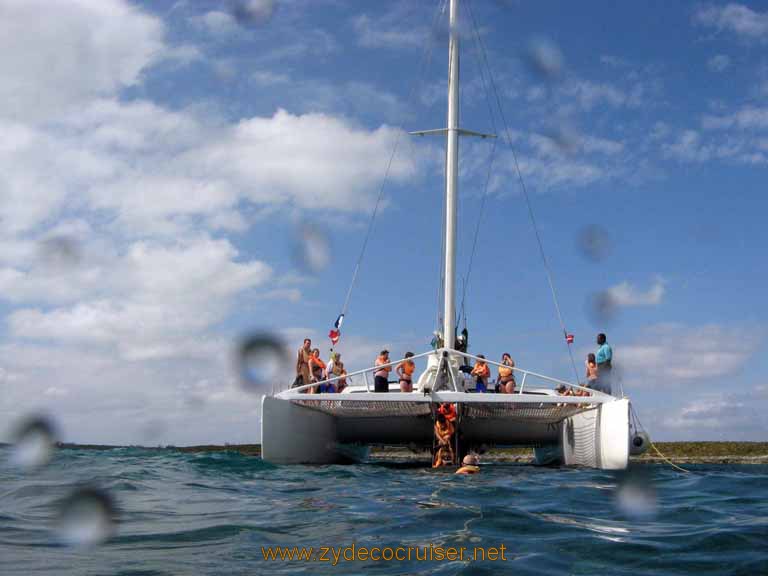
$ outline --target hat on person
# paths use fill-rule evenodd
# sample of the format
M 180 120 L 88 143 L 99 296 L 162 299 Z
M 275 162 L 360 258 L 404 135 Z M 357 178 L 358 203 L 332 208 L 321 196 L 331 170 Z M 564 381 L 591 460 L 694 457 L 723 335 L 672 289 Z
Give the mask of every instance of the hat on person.
M 472 454 L 468 454 L 463 458 L 462 463 L 465 466 L 477 466 L 479 465 L 479 461 L 476 455 Z

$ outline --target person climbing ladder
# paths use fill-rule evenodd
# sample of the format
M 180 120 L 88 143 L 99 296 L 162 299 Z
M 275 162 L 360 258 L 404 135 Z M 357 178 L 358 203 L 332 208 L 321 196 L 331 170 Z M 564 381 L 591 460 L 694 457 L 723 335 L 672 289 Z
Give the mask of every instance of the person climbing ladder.
M 455 461 L 452 443 L 455 430 L 453 423 L 447 419 L 445 415 L 438 412 L 436 417 L 436 421 L 434 426 L 435 444 L 435 453 L 433 463 L 433 468 L 436 468 L 451 464 Z

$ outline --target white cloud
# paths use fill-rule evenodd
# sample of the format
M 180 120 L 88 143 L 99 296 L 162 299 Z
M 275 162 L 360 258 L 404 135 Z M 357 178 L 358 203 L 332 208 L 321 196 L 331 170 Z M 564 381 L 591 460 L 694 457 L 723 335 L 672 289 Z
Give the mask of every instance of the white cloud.
M 96 343 L 117 346 L 124 358 L 151 358 L 207 354 L 210 350 L 201 339 L 204 332 L 226 316 L 236 294 L 263 285 L 271 276 L 270 267 L 260 261 L 236 262 L 237 253 L 228 241 L 202 238 L 184 240 L 173 247 L 136 242 L 112 266 L 97 273 L 91 286 L 85 287 L 74 305 L 46 310 L 27 308 L 16 310 L 7 317 L 11 334 L 16 337 L 49 341 Z M 34 296 L 25 292 L 17 297 Z
M 626 346 L 617 346 L 616 363 L 621 365 L 626 379 L 640 381 L 642 385 L 669 386 L 692 381 L 710 380 L 737 373 L 757 348 L 756 336 L 737 329 L 718 325 L 688 326 L 677 324 L 661 324 L 646 329 L 636 343 Z
M 720 5 L 711 5 L 698 8 L 694 14 L 694 22 L 702 26 L 715 28 L 719 31 L 726 31 L 734 34 L 745 40 L 753 40 L 761 42 L 768 40 L 768 12 L 762 12 L 754 11 L 748 7 L 737 3 L 730 3 L 724 6 Z
M 429 33 L 422 27 L 412 28 L 403 26 L 401 22 L 397 24 L 391 14 L 381 19 L 373 20 L 367 15 L 363 14 L 352 19 L 353 27 L 360 45 L 369 48 L 398 48 L 417 47 L 423 45 Z
M 731 59 L 726 55 L 722 54 L 718 54 L 711 57 L 707 62 L 708 67 L 715 72 L 722 72 L 729 68 L 731 63 Z
M 65 111 L 74 109 L 80 104 L 94 97 L 111 95 L 121 88 L 140 82 L 142 70 L 167 56 L 163 23 L 158 19 L 121 0 L 80 0 L 76 2 L 51 2 L 43 0 L 14 1 L 4 0 L 0 2 L 0 78 L 0 116 L 18 121 L 41 121 Z
M 603 103 L 614 107 L 631 106 L 636 106 L 640 104 L 637 101 L 624 91 L 608 83 L 598 83 L 582 79 L 575 79 L 566 83 L 562 89 L 564 94 L 569 97 L 575 98 L 583 110 L 591 110 L 597 105 Z
M 644 292 L 640 290 L 626 281 L 614 286 L 608 288 L 607 292 L 613 304 L 622 307 L 645 306 L 656 306 L 662 302 L 665 292 L 665 282 L 661 279 L 657 279 L 653 285 L 648 290 Z
M 736 128 L 742 130 L 768 130 L 768 107 L 763 107 L 747 105 L 740 108 L 732 113 L 718 116 L 707 115 L 703 117 L 702 122 L 703 129 L 721 129 Z
M 216 37 L 225 38 L 239 31 L 238 23 L 232 15 L 226 12 L 217 10 L 213 10 L 192 18 L 192 23 L 206 32 Z
M 768 407 L 764 398 L 755 397 L 748 394 L 738 394 L 730 392 L 718 392 L 716 393 L 703 393 L 685 403 L 674 415 L 668 415 L 663 421 L 664 425 L 673 430 L 685 430 L 699 438 L 703 436 L 711 437 L 713 432 L 718 432 L 723 437 L 733 440 L 748 436 L 754 438 L 765 434 L 768 430 L 768 421 L 765 417 L 765 411 Z

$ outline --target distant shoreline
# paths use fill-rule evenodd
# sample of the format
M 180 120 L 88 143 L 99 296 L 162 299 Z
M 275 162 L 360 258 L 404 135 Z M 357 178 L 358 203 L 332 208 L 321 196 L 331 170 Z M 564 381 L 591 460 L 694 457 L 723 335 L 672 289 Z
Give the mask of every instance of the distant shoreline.
M 659 442 L 655 444 L 664 456 L 675 463 L 730 464 L 768 464 L 768 442 L 743 442 L 713 441 L 711 442 Z M 261 444 L 237 444 L 182 446 L 130 446 L 60 443 L 56 446 L 63 450 L 107 450 L 131 448 L 162 451 L 175 451 L 187 453 L 235 452 L 245 456 L 261 456 Z M 429 452 L 424 450 L 412 451 L 405 447 L 373 447 L 371 454 L 372 460 L 385 462 L 400 461 L 430 461 Z M 533 448 L 493 448 L 481 456 L 485 462 L 531 463 L 533 457 Z M 643 455 L 630 457 L 633 462 L 644 463 L 664 462 L 651 448 Z M 0 447 L 8 445 L 0 443 Z

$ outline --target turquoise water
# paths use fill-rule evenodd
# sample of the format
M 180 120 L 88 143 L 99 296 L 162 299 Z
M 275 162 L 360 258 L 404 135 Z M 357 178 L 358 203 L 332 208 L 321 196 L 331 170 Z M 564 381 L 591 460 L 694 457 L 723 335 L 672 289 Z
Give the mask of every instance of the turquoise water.
M 592 470 L 544 469 L 512 465 L 484 465 L 480 476 L 463 477 L 407 464 L 315 467 L 275 467 L 254 458 L 227 453 L 187 454 L 130 449 L 106 451 L 65 450 L 57 453 L 52 462 L 38 472 L 21 472 L 4 463 L 0 467 L 0 574 L 116 574 L 129 575 L 329 573 L 354 574 L 627 574 L 738 574 L 757 576 L 768 574 L 768 466 L 691 466 L 692 474 L 681 474 L 665 466 L 639 466 L 630 476 Z M 505 561 L 418 561 L 386 562 L 358 561 L 320 562 L 263 560 L 262 545 L 350 547 L 353 543 L 358 547 L 451 546 L 468 548 L 506 546 Z M 84 548 L 62 544 L 62 531 L 56 524 L 61 499 L 81 482 L 99 487 L 112 497 L 119 509 L 117 531 L 106 543 Z M 8 451 L 0 450 L 3 463 Z

